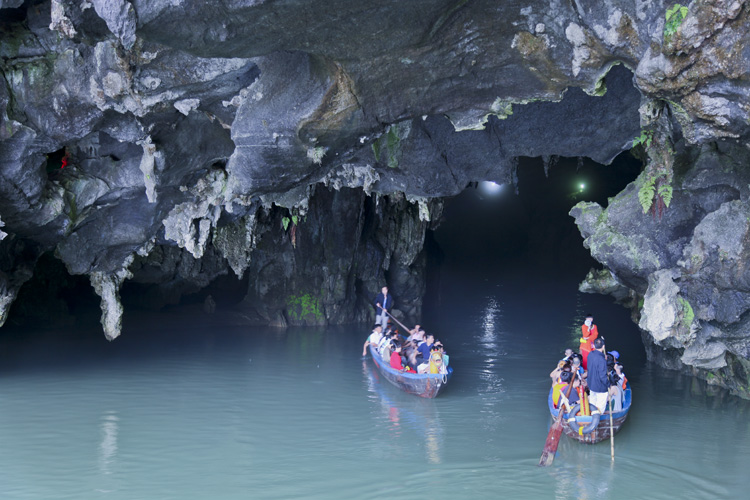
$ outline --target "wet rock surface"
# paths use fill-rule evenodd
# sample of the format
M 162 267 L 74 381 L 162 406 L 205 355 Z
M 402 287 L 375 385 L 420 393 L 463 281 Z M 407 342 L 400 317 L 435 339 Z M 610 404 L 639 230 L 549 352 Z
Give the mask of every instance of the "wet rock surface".
M 391 284 L 405 318 L 418 319 L 424 287 L 424 234 L 439 218 L 441 201 L 477 181 L 514 182 L 518 156 L 580 156 L 606 164 L 630 147 L 643 128 L 657 122 L 651 161 L 663 160 L 674 196 L 661 218 L 644 215 L 639 194 L 647 176 L 627 188 L 605 208 L 584 204 L 573 211 L 593 256 L 607 267 L 613 281 L 603 287 L 636 305 L 640 326 L 672 366 L 690 367 L 739 392 L 748 355 L 745 204 L 748 184 L 741 166 L 748 158 L 748 9 L 744 1 L 692 2 L 678 20 L 664 17 L 670 2 L 590 1 L 546 1 L 510 2 L 431 0 L 426 2 L 258 1 L 49 0 L 36 2 L 0 1 L 0 324 L 41 254 L 53 252 L 71 274 L 87 276 L 102 302 L 102 325 L 108 338 L 119 335 L 123 313 L 120 293 L 132 282 L 154 307 L 173 303 L 234 275 L 246 290 L 236 304 L 250 320 L 272 324 L 320 324 L 359 321 L 371 317 L 369 301 L 379 286 Z M 215 290 L 204 297 L 207 310 L 216 309 Z
M 647 345 L 650 357 L 669 367 L 684 369 L 703 376 L 713 383 L 726 386 L 744 397 L 749 397 L 746 364 L 750 347 L 750 340 L 746 334 L 750 299 L 747 270 L 750 223 L 747 201 L 750 194 L 750 178 L 744 165 L 745 147 L 725 144 L 718 147 L 712 144 L 703 146 L 691 155 L 679 154 L 674 199 L 661 218 L 650 215 L 633 216 L 640 208 L 637 195 L 644 174 L 612 200 L 606 209 L 596 204 L 580 203 L 571 211 L 593 256 L 609 269 L 610 280 L 602 282 L 592 273 L 582 286 L 622 298 L 623 286 L 634 299 L 631 304 Z

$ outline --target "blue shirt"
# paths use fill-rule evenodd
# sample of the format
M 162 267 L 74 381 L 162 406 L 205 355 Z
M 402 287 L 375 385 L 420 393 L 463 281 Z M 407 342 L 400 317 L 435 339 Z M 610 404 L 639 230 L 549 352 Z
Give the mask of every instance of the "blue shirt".
M 418 351 L 422 354 L 423 362 L 425 362 L 429 361 L 430 356 L 430 352 L 432 345 L 428 345 L 427 342 L 424 342 L 417 347 Z

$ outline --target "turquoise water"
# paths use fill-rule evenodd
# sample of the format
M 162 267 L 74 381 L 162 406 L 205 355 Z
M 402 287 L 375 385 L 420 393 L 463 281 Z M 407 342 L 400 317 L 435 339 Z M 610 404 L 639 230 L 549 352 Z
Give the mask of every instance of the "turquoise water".
M 605 297 L 578 294 L 574 282 L 525 288 L 523 284 L 488 280 L 468 287 L 466 283 L 446 288 L 438 312 L 425 317 L 423 324 L 448 346 L 455 374 L 446 390 L 436 400 L 424 400 L 400 392 L 379 377 L 371 360 L 359 358 L 367 326 L 320 329 L 253 329 L 233 324 L 226 315 L 188 317 L 184 314 L 127 315 L 122 337 L 109 344 L 99 332 L 0 330 L 0 499 L 127 499 L 364 498 L 675 499 L 747 498 L 750 485 L 750 404 L 720 391 L 710 391 L 702 382 L 646 364 L 638 332 L 625 311 Z M 629 420 L 615 437 L 615 463 L 610 462 L 610 442 L 585 447 L 564 437 L 552 468 L 537 468 L 550 422 L 546 404 L 549 374 L 563 349 L 574 339 L 584 312 L 594 310 L 600 330 L 611 346 L 620 350 L 635 395 Z

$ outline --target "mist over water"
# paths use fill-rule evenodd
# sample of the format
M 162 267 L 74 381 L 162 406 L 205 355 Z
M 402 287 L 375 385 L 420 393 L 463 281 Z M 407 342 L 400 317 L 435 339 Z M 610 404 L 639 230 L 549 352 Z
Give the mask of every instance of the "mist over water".
M 485 205 L 470 191 L 450 203 L 434 240 L 443 247 L 443 267 L 433 271 L 431 294 L 421 324 L 446 344 L 455 373 L 444 393 L 430 401 L 400 392 L 380 377 L 371 359 L 359 357 L 369 326 L 276 329 L 250 328 L 237 324 L 227 312 L 138 314 L 126 313 L 122 336 L 110 344 L 97 329 L 27 330 L 16 327 L 0 329 L 0 499 L 268 499 L 437 498 L 606 499 L 745 498 L 750 484 L 746 471 L 750 458 L 750 403 L 709 387 L 703 382 L 647 364 L 639 333 L 626 311 L 607 297 L 579 293 L 576 286 L 592 262 L 559 239 L 544 247 L 538 237 L 552 232 L 513 233 L 515 225 L 499 220 L 504 205 L 519 207 L 523 194 Z M 592 312 L 609 348 L 619 350 L 633 393 L 633 406 L 627 421 L 615 438 L 615 463 L 611 463 L 609 442 L 583 446 L 563 436 L 553 467 L 537 468 L 551 419 L 546 404 L 550 373 L 565 348 L 575 345 L 585 313 Z M 576 242 L 556 214 L 539 203 L 535 217 L 521 205 L 517 219 L 538 226 L 543 219 Z M 459 214 L 464 204 L 488 232 L 462 231 L 474 224 Z

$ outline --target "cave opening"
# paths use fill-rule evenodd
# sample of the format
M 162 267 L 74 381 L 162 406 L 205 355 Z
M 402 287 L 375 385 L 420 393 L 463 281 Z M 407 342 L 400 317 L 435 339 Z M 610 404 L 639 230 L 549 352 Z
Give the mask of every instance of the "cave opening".
M 87 276 L 70 274 L 63 263 L 51 252 L 45 252 L 37 260 L 32 277 L 21 287 L 8 315 L 8 326 L 43 328 L 68 327 L 72 326 L 83 327 L 89 330 L 95 330 L 99 327 L 100 299 L 95 293 Z
M 643 166 L 642 161 L 626 151 L 606 166 L 585 158 L 519 158 L 516 184 L 471 183 L 460 195 L 446 201 L 441 221 L 436 230 L 428 232 L 425 246 L 428 257 L 426 312 L 437 310 L 444 306 L 440 290 L 445 277 L 450 277 L 452 284 L 462 279 L 468 283 L 496 279 L 528 283 L 581 282 L 591 268 L 602 269 L 601 265 L 591 257 L 569 212 L 574 205 L 582 201 L 596 202 L 604 207 L 608 206 L 608 198 L 615 196 L 637 177 Z

